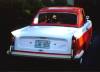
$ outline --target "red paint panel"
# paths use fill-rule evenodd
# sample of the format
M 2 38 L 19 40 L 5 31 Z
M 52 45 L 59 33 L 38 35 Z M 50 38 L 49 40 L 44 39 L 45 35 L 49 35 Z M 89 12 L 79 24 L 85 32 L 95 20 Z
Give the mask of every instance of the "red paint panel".
M 77 24 L 54 24 L 44 23 L 34 24 L 33 22 L 32 26 L 58 26 L 71 27 L 77 27 Z
M 66 7 L 62 6 L 64 7 L 47 7 L 40 9 L 39 13 L 40 12 L 67 12 L 74 13 L 78 14 L 79 12 L 82 8 L 76 7 Z
M 77 23 L 78 21 L 78 27 L 79 27 L 83 26 L 84 22 L 83 20 L 83 16 L 81 12 L 78 14 Z
M 86 46 L 85 46 L 87 49 L 87 45 L 88 45 L 91 39 L 92 33 L 92 27 L 82 35 L 77 41 L 77 50 L 79 50 L 83 49 L 84 43 Z
M 78 17 L 77 21 L 78 23 L 77 24 L 73 24 L 72 27 L 78 27 L 82 26 L 83 22 L 82 12 L 81 14 L 81 12 L 82 8 L 76 7 L 46 7 L 41 9 L 40 9 L 38 13 L 37 14 L 41 13 L 42 12 L 48 12 L 46 13 L 55 12 L 64 12 L 76 14 Z M 71 24 L 67 25 L 69 24 L 62 24 L 60 25 L 54 24 L 54 26 L 71 26 Z M 49 26 L 51 24 L 42 24 L 42 25 L 42 26 L 46 26 L 45 25 Z M 34 19 L 31 25 L 35 25 L 34 23 Z M 36 24 L 40 26 L 41 24 Z M 52 25 L 53 25 L 53 24 L 52 23 Z
M 79 39 L 75 39 L 74 37 L 74 41 L 72 47 L 73 45 L 73 49 L 74 51 L 73 52 L 74 56 L 79 53 L 80 53 L 83 48 L 84 50 L 84 46 L 85 44 L 85 49 L 87 49 L 89 45 L 90 39 L 91 41 L 92 33 L 92 26 L 88 31 L 83 34 Z

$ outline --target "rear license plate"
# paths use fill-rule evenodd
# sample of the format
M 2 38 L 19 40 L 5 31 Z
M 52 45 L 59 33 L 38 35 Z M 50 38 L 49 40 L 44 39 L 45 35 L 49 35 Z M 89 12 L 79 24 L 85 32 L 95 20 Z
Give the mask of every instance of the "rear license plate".
M 35 48 L 50 48 L 50 41 L 48 40 L 35 40 Z

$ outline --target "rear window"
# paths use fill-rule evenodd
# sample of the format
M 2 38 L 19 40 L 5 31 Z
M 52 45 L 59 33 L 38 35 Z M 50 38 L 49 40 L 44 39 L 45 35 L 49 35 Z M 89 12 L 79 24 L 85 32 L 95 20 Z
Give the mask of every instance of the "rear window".
M 42 13 L 40 14 L 39 15 L 39 23 L 49 23 L 53 24 L 54 23 L 67 24 L 73 24 L 71 25 L 77 24 L 77 16 L 75 14 L 65 13 Z

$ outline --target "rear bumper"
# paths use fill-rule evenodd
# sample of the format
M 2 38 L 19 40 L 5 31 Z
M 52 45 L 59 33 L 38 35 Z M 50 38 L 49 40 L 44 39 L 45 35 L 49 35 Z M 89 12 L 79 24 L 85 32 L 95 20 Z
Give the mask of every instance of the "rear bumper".
M 72 59 L 72 55 L 62 55 L 48 54 L 44 54 L 40 53 L 42 54 L 38 53 L 31 53 L 18 51 L 14 51 L 12 50 L 12 46 L 10 46 L 10 48 L 7 52 L 7 54 L 15 55 L 22 56 L 35 57 L 49 58 L 58 59 Z M 84 51 L 82 50 L 81 52 L 75 55 L 74 59 L 78 59 L 83 55 Z
M 40 57 L 49 58 L 53 58 L 66 59 L 71 59 L 71 56 L 59 55 L 54 55 L 44 54 L 40 54 L 36 53 L 38 54 L 33 53 L 29 53 L 19 52 L 14 51 L 10 52 L 11 55 L 15 55 L 26 56 Z

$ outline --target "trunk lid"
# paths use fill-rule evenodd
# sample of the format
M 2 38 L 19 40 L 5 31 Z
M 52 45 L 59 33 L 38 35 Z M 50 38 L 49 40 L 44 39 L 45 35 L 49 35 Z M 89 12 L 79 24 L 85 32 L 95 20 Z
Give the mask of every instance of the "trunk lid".
M 16 37 L 15 42 L 15 50 L 28 51 L 35 52 L 48 53 L 63 54 L 72 54 L 71 43 L 72 45 L 72 39 L 73 33 L 78 29 L 73 27 L 69 27 L 53 26 L 26 26 L 28 27 L 24 27 L 24 28 L 13 31 L 12 34 Z

